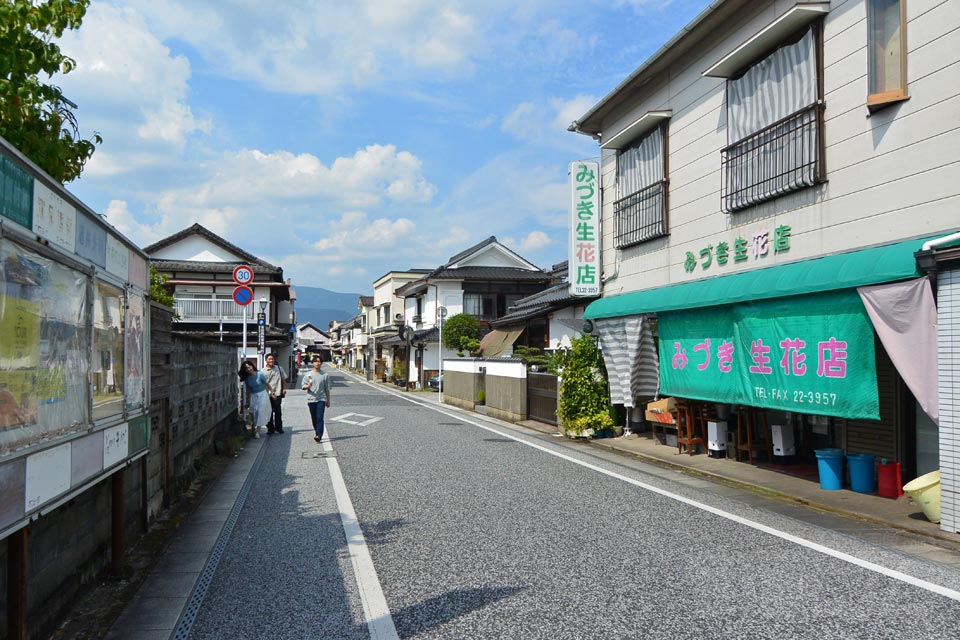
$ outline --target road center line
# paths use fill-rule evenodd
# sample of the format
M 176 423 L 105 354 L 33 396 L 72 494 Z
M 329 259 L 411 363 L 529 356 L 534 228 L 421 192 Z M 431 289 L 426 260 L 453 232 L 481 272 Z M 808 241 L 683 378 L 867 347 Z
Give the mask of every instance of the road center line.
M 327 456 L 327 463 L 340 515 L 370 637 L 374 640 L 398 640 L 398 635 L 378 577 L 338 463 L 335 457 Z M 333 453 L 333 448 L 328 438 L 324 439 L 322 445 L 325 453 Z
M 960 592 L 856 557 L 820 544 L 723 510 L 708 504 L 700 502 L 603 468 L 505 432 L 455 413 L 444 410 L 428 402 L 423 402 L 363 381 L 367 384 L 383 392 L 403 399 L 414 404 L 431 409 L 437 412 L 546 453 L 632 485 L 702 510 L 823 554 L 849 563 L 956 601 L 960 601 Z

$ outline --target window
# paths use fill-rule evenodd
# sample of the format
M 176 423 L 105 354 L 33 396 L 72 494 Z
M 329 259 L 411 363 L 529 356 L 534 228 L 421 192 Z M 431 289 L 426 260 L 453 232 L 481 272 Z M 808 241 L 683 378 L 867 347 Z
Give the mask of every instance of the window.
M 124 400 L 124 317 L 125 299 L 123 290 L 98 280 L 95 287 L 94 310 L 94 359 L 92 364 L 93 382 L 93 416 L 94 420 L 123 413 Z
M 496 294 L 465 293 L 463 298 L 464 302 L 464 312 L 473 316 L 478 320 L 491 320 L 496 319 Z
M 808 28 L 736 77 L 727 81 L 727 125 L 729 145 L 722 150 L 723 172 L 722 209 L 729 213 L 823 182 L 822 118 L 823 104 L 820 98 L 819 61 L 819 25 Z
M 907 98 L 906 57 L 905 0 L 868 0 L 868 107 L 872 110 Z
M 622 248 L 665 235 L 667 231 L 666 206 L 666 151 L 667 123 L 662 123 L 637 142 L 621 151 L 617 158 L 617 200 L 614 204 L 615 230 L 615 247 Z

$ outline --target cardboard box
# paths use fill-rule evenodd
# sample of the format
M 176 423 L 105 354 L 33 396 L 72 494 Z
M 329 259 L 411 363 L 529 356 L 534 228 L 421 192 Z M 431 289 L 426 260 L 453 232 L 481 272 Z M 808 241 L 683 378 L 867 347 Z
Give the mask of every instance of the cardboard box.
M 647 404 L 646 409 L 648 411 L 652 411 L 656 413 L 668 413 L 672 411 L 676 408 L 676 399 L 672 397 L 667 397 Z
M 646 404 L 645 416 L 648 421 L 657 422 L 665 424 L 674 424 L 673 416 L 670 412 L 674 410 L 676 406 L 676 398 L 668 397 Z
M 670 413 L 661 413 L 648 410 L 645 413 L 646 420 L 664 424 L 674 424 L 673 415 Z

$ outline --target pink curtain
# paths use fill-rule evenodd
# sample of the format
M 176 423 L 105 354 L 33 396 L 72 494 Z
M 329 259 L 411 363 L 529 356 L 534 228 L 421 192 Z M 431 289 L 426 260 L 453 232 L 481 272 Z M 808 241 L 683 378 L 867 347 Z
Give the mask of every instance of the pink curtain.
M 900 375 L 926 414 L 939 426 L 938 400 L 937 312 L 929 280 L 925 277 L 913 280 L 858 288 L 858 292 L 880 340 Z

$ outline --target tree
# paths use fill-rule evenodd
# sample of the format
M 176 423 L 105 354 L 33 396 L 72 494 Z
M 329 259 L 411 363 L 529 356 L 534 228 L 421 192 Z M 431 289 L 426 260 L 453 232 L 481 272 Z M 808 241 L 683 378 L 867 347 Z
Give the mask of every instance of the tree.
M 471 314 L 461 313 L 453 316 L 444 322 L 443 327 L 443 345 L 449 349 L 461 350 L 463 347 L 461 338 L 475 339 L 479 339 L 479 326 L 477 320 Z
M 166 286 L 167 276 L 156 271 L 154 267 L 150 265 L 150 298 L 154 301 L 172 308 L 175 304 L 175 297 L 169 293 Z
M 60 183 L 70 182 L 79 176 L 86 162 L 95 151 L 95 144 L 103 143 L 101 136 L 95 132 L 92 141 L 81 138 L 73 110 L 77 107 L 64 97 L 59 87 L 41 82 L 39 75 L 43 73 L 48 79 L 58 72 L 65 74 L 75 69 L 76 62 L 64 54 L 52 40 L 61 37 L 65 30 L 79 28 L 90 0 L 0 0 L 0 135 Z

